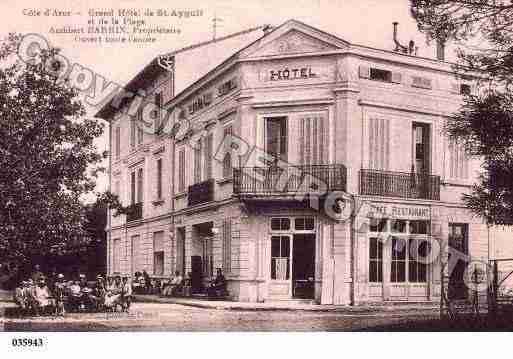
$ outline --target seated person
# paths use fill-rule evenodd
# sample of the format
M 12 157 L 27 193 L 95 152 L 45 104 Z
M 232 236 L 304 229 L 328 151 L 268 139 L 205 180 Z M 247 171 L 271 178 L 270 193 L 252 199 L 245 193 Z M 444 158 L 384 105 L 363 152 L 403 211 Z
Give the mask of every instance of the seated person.
M 121 278 L 118 274 L 114 279 L 110 278 L 107 287 L 107 291 L 105 297 L 104 304 L 105 308 L 111 310 L 116 311 L 117 305 L 122 305 L 121 301 L 122 287 Z
M 226 291 L 226 281 L 221 268 L 217 268 L 217 273 L 215 278 L 209 285 L 207 289 L 207 293 L 209 297 L 215 297 L 224 296 L 227 294 Z
M 97 312 L 102 310 L 105 298 L 106 291 L 104 279 L 101 275 L 97 275 L 96 280 L 94 287 L 88 295 L 88 299 L 92 310 Z
M 19 306 L 23 313 L 27 311 L 29 307 L 27 291 L 28 286 L 28 282 L 26 281 L 22 281 L 19 286 L 15 287 L 13 298 L 15 303 Z
M 171 296 L 175 295 L 178 290 L 182 287 L 183 281 L 183 277 L 181 276 L 179 271 L 176 271 L 175 274 L 170 280 L 166 286 L 163 290 L 163 295 L 166 296 Z
M 124 275 L 122 279 L 121 303 L 121 304 L 123 312 L 124 311 L 128 312 L 130 308 L 132 296 L 132 287 L 130 281 L 128 280 L 128 276 Z
M 59 274 L 56 276 L 56 280 L 54 284 L 54 294 L 56 310 L 55 314 L 58 315 L 62 315 L 62 317 L 65 313 L 64 304 L 66 300 L 66 296 L 67 286 L 65 281 L 64 280 L 64 276 L 63 274 Z
M 44 314 L 45 313 L 49 313 L 53 310 L 55 306 L 55 302 L 47 285 L 46 284 L 46 279 L 44 276 L 40 276 L 36 285 L 33 290 L 33 294 L 36 312 L 36 315 Z
M 82 302 L 82 293 L 79 281 L 72 281 L 68 288 L 69 293 L 68 300 L 69 305 L 71 310 L 78 311 L 83 303 Z

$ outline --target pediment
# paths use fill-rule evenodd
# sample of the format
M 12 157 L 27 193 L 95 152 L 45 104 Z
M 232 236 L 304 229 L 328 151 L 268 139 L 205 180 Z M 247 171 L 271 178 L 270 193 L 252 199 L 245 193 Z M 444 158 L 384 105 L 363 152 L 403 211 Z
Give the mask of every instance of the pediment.
M 242 51 L 241 57 L 245 58 L 250 57 L 263 57 L 309 53 L 325 52 L 347 48 L 349 44 L 343 40 L 302 23 L 294 21 L 289 21 L 272 32 L 248 48 Z

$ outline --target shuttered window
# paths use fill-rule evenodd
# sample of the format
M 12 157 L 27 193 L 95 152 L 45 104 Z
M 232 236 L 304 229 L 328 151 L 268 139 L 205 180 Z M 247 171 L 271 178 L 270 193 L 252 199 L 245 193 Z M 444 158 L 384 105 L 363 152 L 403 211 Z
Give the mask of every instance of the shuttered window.
M 326 141 L 325 134 L 325 120 L 323 116 L 306 116 L 300 120 L 300 134 L 299 138 L 300 154 L 300 165 L 314 165 L 326 163 L 326 156 L 325 145 Z
M 202 145 L 201 141 L 198 141 L 195 148 L 194 149 L 194 183 L 199 183 L 201 180 L 201 157 L 202 150 L 201 152 Z
M 185 173 L 186 175 L 185 168 L 185 149 L 183 148 L 179 150 L 179 154 L 178 159 L 179 157 L 178 170 L 178 191 L 181 192 L 185 191 Z
M 137 172 L 137 203 L 142 203 L 143 201 L 143 170 L 141 167 Z
M 233 173 L 232 157 L 233 151 L 233 150 L 231 146 L 231 141 L 227 141 L 226 138 L 230 138 L 233 134 L 233 130 L 232 126 L 228 126 L 224 128 L 223 135 L 223 142 L 226 144 L 227 148 L 225 148 L 226 155 L 225 156 L 223 160 L 223 178 L 231 178 Z
M 231 272 L 231 245 L 232 231 L 231 220 L 225 220 L 223 223 L 223 231 L 222 244 L 223 266 L 223 270 L 225 274 Z
M 379 170 L 389 170 L 390 152 L 390 140 L 389 136 L 390 132 L 390 125 L 389 120 L 383 119 L 370 119 L 369 122 L 369 168 Z
M 449 174 L 450 178 L 459 179 L 469 179 L 469 159 L 462 144 L 454 143 L 456 142 L 451 141 L 448 146 L 449 164 Z
M 115 157 L 117 160 L 120 156 L 120 141 L 121 143 L 120 136 L 120 127 L 116 127 L 115 130 Z
M 213 143 L 213 135 L 209 133 L 204 139 L 205 144 L 204 147 L 204 180 L 208 180 L 208 179 L 212 178 L 212 165 Z
M 159 276 L 164 275 L 164 232 L 160 231 L 153 234 L 153 274 Z
M 162 197 L 162 179 L 163 174 L 162 163 L 162 159 L 158 159 L 157 162 L 157 186 L 156 191 L 157 199 L 161 199 Z

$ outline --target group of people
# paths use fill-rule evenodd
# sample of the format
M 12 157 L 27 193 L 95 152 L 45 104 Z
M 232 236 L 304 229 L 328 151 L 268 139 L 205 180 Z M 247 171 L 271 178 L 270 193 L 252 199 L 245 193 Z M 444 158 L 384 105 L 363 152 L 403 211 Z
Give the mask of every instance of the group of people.
M 66 312 L 86 312 L 117 311 L 119 307 L 123 311 L 129 311 L 132 293 L 132 286 L 127 276 L 116 275 L 106 279 L 99 274 L 94 282 L 88 282 L 85 275 L 80 274 L 77 280 L 66 280 L 63 274 L 59 274 L 54 278 L 48 278 L 37 269 L 31 277 L 21 282 L 14 292 L 14 301 L 25 315 L 62 315 Z
M 192 273 L 189 272 L 185 278 L 181 275 L 179 271 L 176 271 L 174 275 L 162 286 L 161 294 L 164 296 L 176 296 L 178 295 L 187 296 L 191 295 L 191 291 L 193 290 L 191 281 Z M 217 270 L 216 276 L 210 280 L 205 289 L 208 297 L 224 297 L 227 295 L 226 280 L 220 267 Z

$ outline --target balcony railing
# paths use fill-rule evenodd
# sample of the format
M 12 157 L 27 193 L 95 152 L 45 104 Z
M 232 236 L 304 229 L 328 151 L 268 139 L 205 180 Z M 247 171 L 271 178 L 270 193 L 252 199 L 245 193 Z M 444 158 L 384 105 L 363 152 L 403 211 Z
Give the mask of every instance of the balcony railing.
M 126 217 L 126 221 L 129 222 L 137 220 L 142 219 L 142 207 L 143 209 L 142 203 L 134 203 L 136 204 L 132 204 L 129 208 L 129 212 L 128 212 Z
M 414 198 L 421 199 L 436 200 L 440 200 L 440 176 L 418 173 L 393 172 L 364 169 L 360 171 L 360 194 L 365 195 L 371 195 L 389 197 Z
M 215 183 L 213 179 L 211 179 L 192 185 L 188 187 L 188 206 L 191 206 L 215 200 L 214 199 L 214 187 Z
M 303 193 L 318 193 L 328 191 L 345 191 L 346 185 L 346 168 L 342 165 L 312 165 L 308 166 L 268 167 L 246 167 L 234 168 L 234 193 L 241 195 L 269 195 Z

